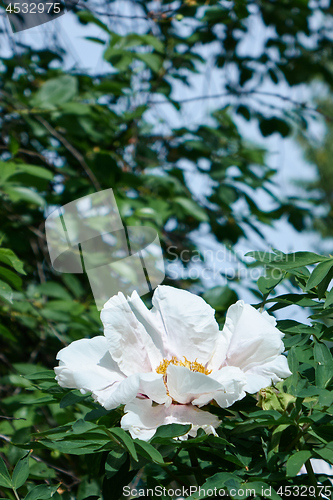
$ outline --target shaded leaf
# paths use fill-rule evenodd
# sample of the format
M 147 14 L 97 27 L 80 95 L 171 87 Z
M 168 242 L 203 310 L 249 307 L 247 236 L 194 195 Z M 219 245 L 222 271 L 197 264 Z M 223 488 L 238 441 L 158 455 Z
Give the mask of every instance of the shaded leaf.
M 26 481 L 29 475 L 29 456 L 24 456 L 26 457 L 21 458 L 15 467 L 12 476 L 12 483 L 14 488 L 17 489 L 21 487 Z
M 292 477 L 296 476 L 305 462 L 312 456 L 312 452 L 308 450 L 301 450 L 303 451 L 299 451 L 294 454 L 287 460 L 286 469 L 287 476 Z
M 2 458 L 0 456 L 0 486 L 5 486 L 3 487 L 11 488 L 12 486 L 12 482 L 7 468 Z

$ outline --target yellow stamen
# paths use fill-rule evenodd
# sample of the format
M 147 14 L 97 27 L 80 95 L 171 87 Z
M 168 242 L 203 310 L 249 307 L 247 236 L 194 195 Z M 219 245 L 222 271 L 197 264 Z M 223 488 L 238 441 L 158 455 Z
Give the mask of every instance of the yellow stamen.
M 170 396 L 167 385 L 167 367 L 171 364 L 178 366 L 182 366 L 187 368 L 192 371 L 202 373 L 208 375 L 211 373 L 211 370 L 206 369 L 203 365 L 199 363 L 195 360 L 194 362 L 188 361 L 184 355 L 184 362 L 177 358 L 178 357 L 173 356 L 170 360 L 164 358 L 156 369 L 156 372 L 163 375 L 163 379 L 166 390 L 168 396 Z M 178 404 L 177 402 L 173 400 L 173 404 Z
M 165 379 L 168 366 L 171 364 L 178 366 L 182 366 L 187 368 L 192 371 L 202 373 L 208 375 L 212 372 L 205 367 L 205 366 L 195 360 L 194 362 L 188 361 L 184 355 L 184 362 L 174 356 L 169 360 L 165 358 L 156 369 L 156 372 L 163 375 Z

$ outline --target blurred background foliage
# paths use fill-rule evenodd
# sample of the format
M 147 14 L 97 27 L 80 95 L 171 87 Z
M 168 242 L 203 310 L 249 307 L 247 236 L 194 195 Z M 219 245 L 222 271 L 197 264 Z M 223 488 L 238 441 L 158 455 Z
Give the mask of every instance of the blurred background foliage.
M 51 267 L 46 244 L 44 227 L 45 217 L 56 207 L 99 190 L 113 188 L 124 225 L 151 225 L 158 232 L 166 259 L 170 248 L 179 256 L 183 250 L 202 250 L 192 235 L 201 231 L 219 245 L 231 248 L 251 230 L 262 236 L 262 227 L 284 218 L 298 231 L 315 227 L 324 237 L 333 235 L 331 162 L 333 109 L 331 100 L 294 100 L 292 90 L 301 86 L 311 89 L 315 82 L 329 96 L 333 85 L 332 56 L 332 7 L 329 1 L 283 0 L 247 1 L 188 0 L 173 2 L 135 0 L 119 11 L 119 3 L 111 1 L 101 5 L 89 0 L 76 6 L 71 14 L 73 21 L 99 30 L 101 36 L 91 37 L 91 44 L 103 45 L 103 57 L 108 70 L 100 74 L 65 65 L 66 49 L 55 42 L 40 49 L 17 42 L 10 56 L 1 56 L 0 109 L 0 242 L 0 365 L 2 400 L 0 414 L 1 451 L 9 468 L 25 455 L 24 444 L 30 441 L 30 434 L 72 421 L 82 415 L 80 401 L 74 399 L 60 407 L 38 391 L 23 377 L 54 367 L 57 350 L 74 340 L 100 334 L 101 325 L 86 276 L 56 273 Z M 242 136 L 236 124 L 237 116 L 258 127 L 263 137 L 279 133 L 283 138 L 297 135 L 309 160 L 318 167 L 318 180 L 300 198 L 288 197 L 275 186 L 275 171 L 267 165 L 265 151 Z M 63 481 L 58 493 L 64 499 L 75 498 L 82 499 L 99 493 L 101 484 L 88 476 L 97 465 L 92 457 L 85 461 L 56 450 L 40 449 L 30 459 L 30 486 Z M 211 107 L 211 114 L 200 123 L 171 126 L 168 122 L 154 118 L 156 109 L 166 108 L 176 124 L 184 105 L 192 102 L 194 108 L 208 96 L 204 92 L 196 98 L 187 94 L 196 79 L 205 74 L 208 57 L 223 76 L 218 96 L 227 97 L 227 105 Z M 165 283 L 202 293 L 217 310 L 221 321 L 228 306 L 237 299 L 236 292 L 225 286 L 210 287 L 210 281 L 187 277 L 176 279 L 167 274 Z M 244 50 L 243 42 L 258 22 L 264 31 L 259 50 Z M 326 136 L 320 144 L 309 141 L 310 127 L 315 119 L 326 125 Z M 268 210 L 262 207 L 261 198 L 270 199 Z M 6 490 L 7 498 L 14 498 L 14 492 Z M 287 95 L 280 92 L 281 86 L 288 89 Z

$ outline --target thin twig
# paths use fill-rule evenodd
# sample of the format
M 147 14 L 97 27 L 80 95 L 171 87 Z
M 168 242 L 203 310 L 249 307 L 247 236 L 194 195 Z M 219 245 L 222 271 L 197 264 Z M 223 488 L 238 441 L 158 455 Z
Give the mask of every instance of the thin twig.
M 240 91 L 235 91 L 231 92 L 229 91 L 221 93 L 208 95 L 204 95 L 196 96 L 188 98 L 180 99 L 175 102 L 182 104 L 203 100 L 214 99 L 233 96 L 238 97 L 251 97 L 251 95 L 260 95 L 270 97 L 275 97 L 284 101 L 288 102 L 305 110 L 317 113 L 322 115 L 328 119 L 333 119 L 322 112 L 322 111 L 316 108 L 310 107 L 304 103 L 297 101 L 293 100 L 292 98 L 271 92 L 252 90 L 246 91 L 242 90 Z M 169 100 L 159 100 L 157 101 L 151 101 L 151 104 L 158 105 L 165 104 L 169 104 Z
M 80 164 L 87 175 L 90 179 L 96 190 L 97 191 L 102 190 L 101 185 L 92 171 L 85 161 L 83 155 L 73 146 L 67 140 L 67 139 L 57 132 L 43 117 L 39 115 L 35 115 L 35 117 L 49 132 L 54 137 L 60 142 L 61 142 L 66 149 L 75 157 Z
M 3 418 L 1 419 L 12 420 L 22 420 L 26 421 L 26 418 L 20 417 L 12 417 L 0 415 L 0 419 Z M 1 434 L 0 436 L 1 438 Z
M 55 329 L 51 323 L 49 321 L 48 324 L 49 327 L 52 331 L 55 336 L 63 345 L 68 346 L 68 344 L 60 335 Z
M 30 457 L 36 461 L 45 464 L 46 466 L 51 468 L 71 477 L 76 481 L 81 482 L 81 480 L 73 473 L 47 462 L 39 457 L 33 454 L 30 454 Z M 12 444 L 10 439 L 7 436 L 0 434 L 0 438 L 9 443 Z
M 174 9 L 168 9 L 159 12 L 151 10 L 146 16 L 140 15 L 128 15 L 109 12 L 100 12 L 87 7 L 87 5 L 78 3 L 74 0 L 71 4 L 75 7 L 83 7 L 84 10 L 88 10 L 94 15 L 98 15 L 108 17 L 131 20 L 136 20 L 136 19 L 148 21 L 153 20 L 153 21 L 158 20 L 166 20 L 167 16 L 176 12 Z M 67 5 L 70 6 L 71 2 Z
M 101 185 L 92 171 L 85 161 L 83 155 L 58 132 L 41 116 L 36 114 L 34 118 L 45 127 L 48 132 L 60 142 L 77 160 L 91 181 L 97 191 L 102 190 Z M 20 109 L 28 110 L 30 111 L 29 107 L 24 105 L 12 96 L 12 95 L 1 89 L 0 92 L 3 96 L 11 101 L 15 99 Z
M 194 475 L 196 479 L 198 486 L 201 486 L 204 482 L 204 477 L 194 448 L 189 448 L 188 452 L 192 468 L 194 472 Z
M 73 473 L 49 463 L 45 461 L 39 457 L 35 455 L 31 454 L 30 456 L 36 461 L 45 464 L 46 466 L 58 471 L 73 478 L 76 481 L 81 482 L 81 480 Z
M 47 164 L 50 169 L 54 170 L 55 173 L 58 173 L 63 174 L 60 169 L 59 169 L 52 164 L 45 156 L 38 152 L 27 150 L 21 148 L 17 150 L 17 154 L 18 153 L 30 156 L 34 156 L 40 158 L 43 162 Z M 0 149 L 5 150 L 10 152 L 8 146 L 4 145 L 0 145 Z
M 37 268 L 38 275 L 41 283 L 45 283 L 46 281 L 45 275 L 43 270 L 43 266 L 39 259 L 39 248 L 37 243 L 32 237 L 30 240 L 30 244 L 34 254 L 36 258 Z
M 7 436 L 0 434 L 0 439 L 4 440 L 6 442 L 11 443 L 11 441 Z

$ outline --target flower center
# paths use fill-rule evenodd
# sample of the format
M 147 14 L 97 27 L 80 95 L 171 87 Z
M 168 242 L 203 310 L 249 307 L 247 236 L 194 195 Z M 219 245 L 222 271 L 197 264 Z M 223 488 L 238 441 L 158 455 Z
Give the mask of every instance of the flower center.
M 165 381 L 168 366 L 171 364 L 178 366 L 182 366 L 187 368 L 192 371 L 202 373 L 208 375 L 211 373 L 211 370 L 207 370 L 203 364 L 196 362 L 196 360 L 192 362 L 188 360 L 184 355 L 184 362 L 177 358 L 178 357 L 173 356 L 170 360 L 164 358 L 160 364 L 156 369 L 156 372 L 163 375 Z

